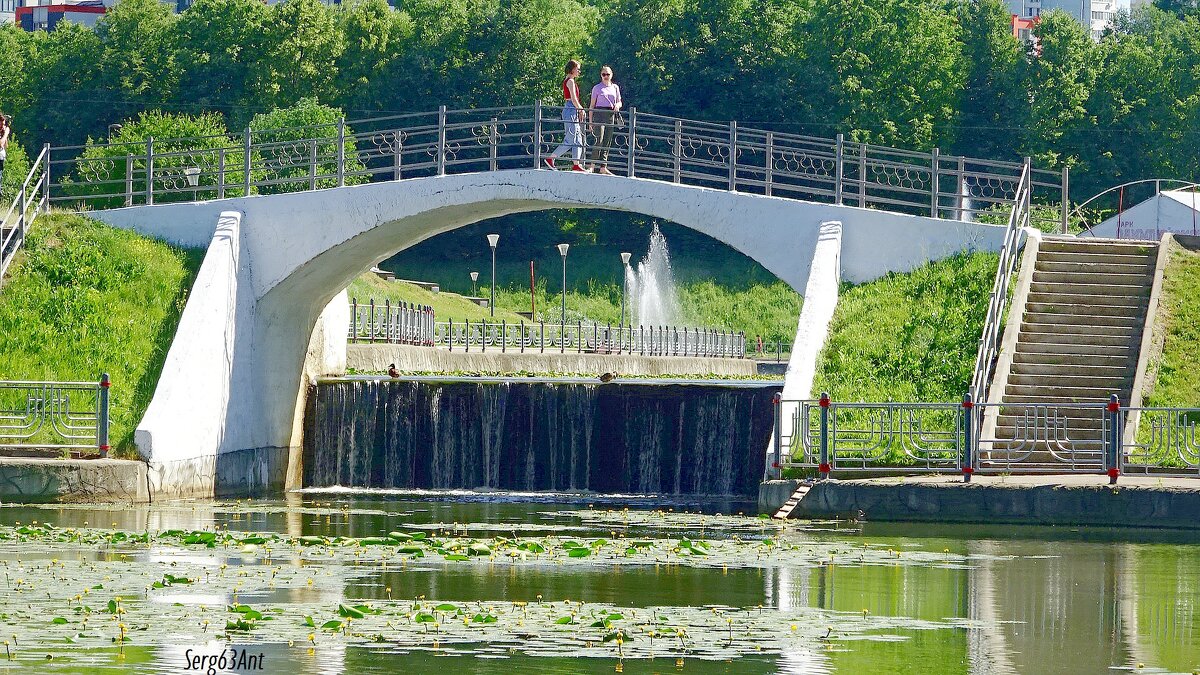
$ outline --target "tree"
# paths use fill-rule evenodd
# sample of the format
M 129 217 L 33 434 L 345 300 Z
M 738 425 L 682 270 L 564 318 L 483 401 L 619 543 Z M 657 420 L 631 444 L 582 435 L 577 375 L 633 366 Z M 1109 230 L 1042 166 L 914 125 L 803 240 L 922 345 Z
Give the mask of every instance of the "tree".
M 222 117 L 212 113 L 189 115 L 148 111 L 122 123 L 121 130 L 105 141 L 88 140 L 84 149 L 77 159 L 71 176 L 64 180 L 64 192 L 70 196 L 88 197 L 87 204 L 94 208 L 111 208 L 147 200 L 147 182 L 148 156 L 153 148 L 153 188 L 155 203 L 215 198 L 219 192 L 214 187 L 220 182 L 226 185 L 226 196 L 244 195 L 243 152 L 228 138 Z M 189 178 L 194 178 L 198 185 L 192 190 Z
M 263 38 L 268 47 L 251 66 L 251 88 L 255 105 L 264 108 L 287 107 L 306 97 L 327 101 L 336 99 L 334 84 L 337 80 L 337 64 L 345 49 L 344 36 L 334 16 L 335 10 L 319 0 L 288 0 L 271 6 Z
M 344 34 L 346 47 L 337 61 L 337 80 L 335 85 L 338 100 L 344 108 L 367 114 L 380 109 L 387 95 L 379 85 L 392 62 L 406 49 L 414 31 L 413 21 L 405 11 L 392 9 L 384 0 L 364 0 L 347 5 L 338 16 L 340 28 Z
M 1055 10 L 1042 15 L 1042 19 L 1034 29 L 1037 47 L 1031 47 L 1030 63 L 1026 77 L 1027 94 L 1031 104 L 1029 133 L 1024 142 L 1025 152 L 1043 164 L 1056 168 L 1077 165 L 1081 160 L 1079 146 L 1085 134 L 1093 126 L 1086 105 L 1096 81 L 1097 69 L 1096 47 L 1087 30 L 1065 12 Z
M 956 153 L 968 156 L 1012 160 L 1020 140 L 1020 134 L 1028 120 L 1029 108 L 1021 78 L 1024 65 L 1024 51 L 1020 42 L 1011 33 L 1009 9 L 1001 0 L 970 0 L 960 5 L 958 11 L 962 29 L 963 56 L 967 66 L 967 74 L 958 108 L 960 112 L 954 147 Z
M 179 75 L 176 60 L 177 47 L 173 32 L 176 16 L 170 7 L 159 0 L 123 0 L 110 8 L 96 25 L 96 33 L 101 42 L 100 70 L 105 86 L 112 91 L 117 114 L 122 117 L 147 108 L 160 106 L 171 98 L 178 83 Z
M 181 16 L 176 25 L 176 39 L 179 44 L 179 62 L 183 68 L 176 103 L 193 107 L 198 110 L 214 110 L 223 112 L 234 128 L 243 128 L 253 114 L 254 97 L 251 88 L 251 69 L 271 50 L 265 35 L 271 9 L 260 0 L 197 0 Z
M 303 98 L 294 106 L 256 115 L 250 123 L 256 148 L 252 160 L 254 182 L 267 183 L 258 187 L 259 194 L 272 194 L 307 190 L 313 183 L 320 188 L 337 186 L 339 121 L 343 119 L 342 110 L 318 103 L 314 98 Z M 344 150 L 344 183 L 350 185 L 368 182 L 369 177 L 361 173 L 366 169 L 358 157 L 353 131 L 346 126 Z

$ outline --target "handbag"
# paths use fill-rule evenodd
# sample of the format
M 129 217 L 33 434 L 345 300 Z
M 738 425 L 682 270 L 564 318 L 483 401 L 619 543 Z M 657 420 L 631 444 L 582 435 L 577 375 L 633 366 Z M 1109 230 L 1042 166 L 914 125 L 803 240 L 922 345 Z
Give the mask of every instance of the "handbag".
M 620 111 L 615 111 L 612 122 L 614 128 L 619 129 L 623 129 L 625 125 L 625 121 L 624 117 Z

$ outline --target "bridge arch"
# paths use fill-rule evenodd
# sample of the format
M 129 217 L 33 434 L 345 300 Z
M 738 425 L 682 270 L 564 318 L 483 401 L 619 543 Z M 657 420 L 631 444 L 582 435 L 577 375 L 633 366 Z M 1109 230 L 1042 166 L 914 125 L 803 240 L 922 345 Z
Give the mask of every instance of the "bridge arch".
M 362 269 L 437 234 L 502 215 L 557 208 L 597 208 L 632 212 L 674 222 L 712 237 L 750 257 L 803 294 L 823 221 L 842 222 L 841 265 L 843 279 L 861 282 L 972 248 L 998 250 L 1005 230 L 998 227 L 645 180 L 564 172 L 512 170 L 430 177 L 290 194 L 119 209 L 95 214 L 102 220 L 184 245 L 209 248 L 153 400 L 135 435 L 139 450 L 150 463 L 153 487 L 160 492 L 183 495 L 241 492 L 267 486 L 299 486 L 303 403 L 307 386 L 315 377 L 344 369 L 348 308 L 337 296 Z

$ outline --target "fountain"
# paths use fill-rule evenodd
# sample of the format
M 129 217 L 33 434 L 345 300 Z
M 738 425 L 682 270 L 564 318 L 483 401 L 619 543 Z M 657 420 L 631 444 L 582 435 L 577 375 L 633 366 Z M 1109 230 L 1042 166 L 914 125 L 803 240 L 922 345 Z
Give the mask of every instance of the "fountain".
M 674 283 L 667 243 L 656 222 L 652 230 L 647 254 L 638 264 L 636 270 L 631 266 L 626 266 L 626 281 L 631 302 L 631 325 L 657 326 L 662 325 L 677 325 L 680 321 L 680 311 L 677 293 Z

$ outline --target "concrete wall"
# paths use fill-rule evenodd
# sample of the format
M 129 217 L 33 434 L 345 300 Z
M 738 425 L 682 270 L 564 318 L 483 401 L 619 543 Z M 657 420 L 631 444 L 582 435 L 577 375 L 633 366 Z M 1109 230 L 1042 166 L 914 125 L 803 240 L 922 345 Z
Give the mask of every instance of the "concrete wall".
M 303 391 L 314 374 L 335 370 L 345 357 L 343 302 L 338 296 L 359 273 L 391 255 L 437 234 L 500 215 L 554 208 L 598 208 L 627 211 L 670 220 L 716 238 L 759 262 L 798 291 L 804 290 L 823 221 L 842 221 L 842 273 L 848 281 L 866 281 L 892 271 L 904 271 L 965 249 L 999 250 L 1005 230 L 999 227 L 610 176 L 529 170 L 517 170 L 414 179 L 316 191 L 195 203 L 134 207 L 94 213 L 102 221 L 187 246 L 216 246 L 192 294 L 179 331 L 160 389 L 136 438 L 152 467 L 178 463 L 180 472 L 160 471 L 156 489 L 189 493 L 234 481 L 228 489 L 277 483 L 286 457 L 288 485 L 297 485 Z M 204 369 L 204 386 L 171 377 L 177 372 L 199 374 Z M 233 234 L 229 219 L 239 212 L 242 218 Z M 200 422 L 188 406 L 206 413 Z
M 1200 234 L 1200 195 L 1194 191 L 1172 190 L 1162 192 L 1125 210 L 1121 213 L 1106 220 L 1080 236 L 1085 236 L 1158 241 L 1164 232 L 1186 235 Z
M 785 380 L 783 398 L 789 400 L 810 399 L 819 355 L 827 339 L 830 325 L 837 306 L 841 272 L 842 223 L 833 221 L 821 224 L 819 237 L 816 245 L 810 274 L 803 292 L 804 302 L 798 321 L 798 328 Z M 791 430 L 784 428 L 785 435 L 790 435 Z
M 400 371 L 439 372 L 469 372 L 502 373 L 519 371 L 590 374 L 617 373 L 621 375 L 715 375 L 748 376 L 756 374 L 756 362 L 750 359 L 679 357 L 655 357 L 630 355 L 547 352 L 543 354 L 535 352 L 452 352 L 439 348 L 389 344 L 352 344 L 347 346 L 347 367 L 365 371 L 385 372 L 390 364 L 395 364 Z

